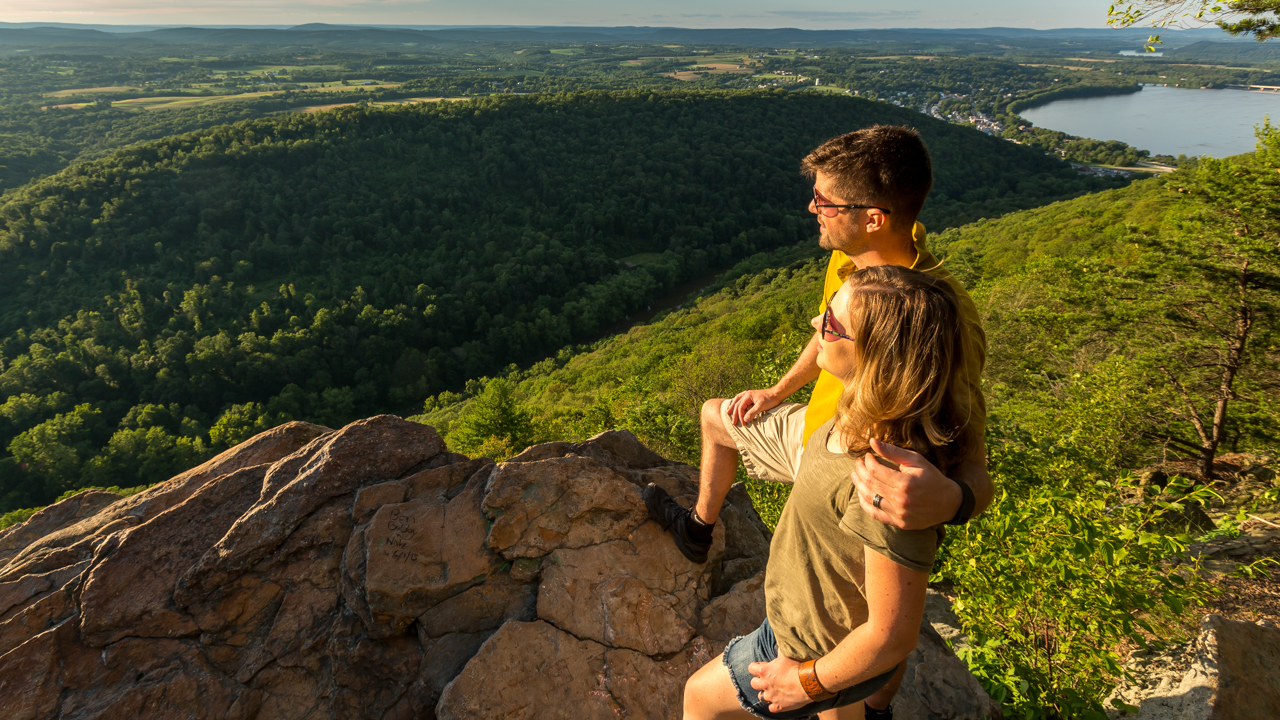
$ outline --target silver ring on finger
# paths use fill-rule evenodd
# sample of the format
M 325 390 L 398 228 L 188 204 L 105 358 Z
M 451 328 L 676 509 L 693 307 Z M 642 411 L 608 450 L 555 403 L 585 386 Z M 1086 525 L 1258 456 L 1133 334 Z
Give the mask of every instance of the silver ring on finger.
M 875 494 L 873 498 L 873 507 L 877 509 L 881 509 L 881 503 L 883 498 L 880 494 Z

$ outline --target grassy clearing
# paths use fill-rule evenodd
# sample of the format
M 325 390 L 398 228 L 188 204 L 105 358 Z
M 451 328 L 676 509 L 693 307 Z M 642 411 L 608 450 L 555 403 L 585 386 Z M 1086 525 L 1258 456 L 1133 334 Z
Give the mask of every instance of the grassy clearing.
M 295 70 L 341 70 L 343 66 L 339 64 L 323 64 L 321 65 L 248 65 L 232 68 L 228 68 L 223 71 L 246 72 L 252 73 L 269 72 L 287 72 Z
M 134 86 L 104 86 L 106 87 L 86 88 L 62 90 L 49 93 L 49 97 L 66 97 L 80 95 L 86 95 L 103 94 L 134 91 L 141 91 L 141 88 Z
M 458 102 L 468 100 L 469 98 L 418 97 L 397 100 L 373 102 L 369 105 L 378 107 L 407 104 L 424 103 L 445 101 L 452 102 Z M 351 103 L 339 103 L 311 106 L 303 108 L 300 111 L 308 113 L 321 112 L 342 107 L 349 107 L 358 104 L 353 102 Z
M 277 95 L 284 91 L 278 90 L 203 96 L 161 96 L 132 98 L 114 101 L 113 106 L 125 109 L 154 110 L 178 109 L 210 104 L 239 101 Z M 308 88 L 297 92 L 355 92 L 360 89 L 376 89 L 398 87 L 401 83 L 372 83 L 367 85 L 353 84 L 348 86 L 334 85 L 318 88 Z M 84 108 L 89 103 L 70 103 L 54 106 L 60 108 Z
M 702 63 L 708 64 L 713 63 L 729 63 L 734 65 L 743 64 L 750 64 L 750 59 L 747 55 L 741 54 L 725 54 L 698 55 L 698 59 Z
M 266 91 L 262 92 L 227 95 L 218 95 L 198 97 L 168 96 L 133 98 L 113 102 L 113 106 L 126 109 L 153 110 L 177 109 L 264 97 L 277 94 L 282 91 Z
M 540 77 L 545 75 L 546 72 L 534 70 L 498 70 L 476 69 L 472 72 L 489 76 L 536 76 Z
M 551 49 L 549 52 L 553 54 L 566 55 L 575 55 L 584 54 L 585 50 L 578 48 L 563 48 L 561 49 Z
M 720 63 L 712 64 L 701 64 L 690 67 L 690 71 L 714 75 L 727 74 L 744 74 L 749 75 L 755 71 L 749 67 L 743 67 L 739 64 Z

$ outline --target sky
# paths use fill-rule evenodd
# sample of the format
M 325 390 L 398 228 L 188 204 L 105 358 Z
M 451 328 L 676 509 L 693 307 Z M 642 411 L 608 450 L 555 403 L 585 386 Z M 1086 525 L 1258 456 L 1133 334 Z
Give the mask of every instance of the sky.
M 44 22 L 137 25 L 289 25 L 317 22 L 342 24 L 419 25 L 542 25 L 665 26 L 700 28 L 755 28 L 850 29 L 883 27 L 962 28 L 1002 26 L 1044 29 L 1068 27 L 1105 27 L 1107 0 L 896 0 L 892 2 L 861 0 L 790 0 L 786 4 L 773 0 L 449 0 L 0 0 L 0 18 L 7 22 Z

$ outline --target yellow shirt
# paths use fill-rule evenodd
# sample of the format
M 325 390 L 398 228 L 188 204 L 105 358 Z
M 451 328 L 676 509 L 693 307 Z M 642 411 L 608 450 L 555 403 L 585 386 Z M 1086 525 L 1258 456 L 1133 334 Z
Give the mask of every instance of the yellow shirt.
M 940 266 L 940 262 L 927 248 L 925 242 L 926 231 L 924 225 L 918 222 L 913 226 L 913 238 L 917 252 L 917 258 L 910 268 L 927 272 L 946 281 L 956 291 L 967 336 L 968 364 L 966 376 L 970 384 L 970 391 L 976 399 L 973 407 L 976 438 L 982 438 L 985 431 L 986 407 L 980 384 L 982 370 L 985 364 L 986 342 L 976 306 L 961 283 Z M 843 392 L 843 385 L 836 377 L 821 370 L 806 411 L 804 436 L 807 440 L 816 429 L 834 417 L 839 398 Z M 818 313 L 825 312 L 827 301 L 857 267 L 845 253 L 837 250 L 832 252 L 826 274 Z

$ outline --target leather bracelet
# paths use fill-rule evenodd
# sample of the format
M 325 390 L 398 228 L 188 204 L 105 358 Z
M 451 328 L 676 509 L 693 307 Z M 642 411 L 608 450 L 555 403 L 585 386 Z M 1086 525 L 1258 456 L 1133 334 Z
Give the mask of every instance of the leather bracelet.
M 965 524 L 972 516 L 976 501 L 972 490 L 966 482 L 952 479 L 961 488 L 962 496 L 962 502 L 955 516 L 944 524 L 956 526 Z
M 811 700 L 817 701 L 833 697 L 834 693 L 829 692 L 821 683 L 816 674 L 816 660 L 811 660 L 801 664 L 797 668 L 799 682 Z

